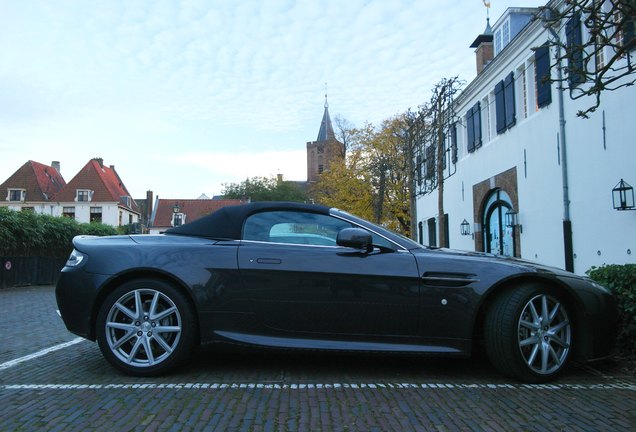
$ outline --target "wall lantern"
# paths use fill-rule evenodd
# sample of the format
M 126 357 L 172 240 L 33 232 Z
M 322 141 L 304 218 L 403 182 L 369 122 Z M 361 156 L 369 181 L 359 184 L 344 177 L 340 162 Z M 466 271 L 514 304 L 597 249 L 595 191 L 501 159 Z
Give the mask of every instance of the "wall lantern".
M 518 227 L 521 233 L 523 232 L 521 224 L 519 224 L 518 217 L 518 213 L 512 209 L 511 209 L 504 214 L 505 220 L 505 224 L 507 227 L 511 227 L 513 228 Z
M 622 178 L 620 181 L 612 190 L 613 208 L 620 211 L 625 210 L 635 210 L 634 193 L 633 187 L 626 182 Z
M 179 203 L 175 203 L 173 207 L 173 213 L 175 213 L 175 214 L 180 212 L 180 208 L 178 204 Z
M 471 234 L 470 225 L 470 224 L 465 218 L 460 225 L 460 231 L 462 236 L 466 236 Z

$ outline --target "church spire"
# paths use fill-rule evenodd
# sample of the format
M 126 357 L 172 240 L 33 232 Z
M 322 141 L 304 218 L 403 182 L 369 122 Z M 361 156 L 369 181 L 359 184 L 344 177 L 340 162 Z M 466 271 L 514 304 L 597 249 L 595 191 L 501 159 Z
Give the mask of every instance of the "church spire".
M 333 128 L 328 109 L 327 85 L 325 82 L 325 97 L 324 112 L 318 136 L 316 141 L 325 141 L 334 140 L 335 136 Z

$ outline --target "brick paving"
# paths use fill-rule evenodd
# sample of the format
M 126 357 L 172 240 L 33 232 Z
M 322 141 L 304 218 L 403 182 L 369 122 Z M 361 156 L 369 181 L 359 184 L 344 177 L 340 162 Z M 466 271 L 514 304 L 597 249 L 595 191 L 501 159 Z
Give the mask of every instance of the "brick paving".
M 55 311 L 53 287 L 28 287 L 0 290 L 0 431 L 83 431 L 87 430 L 130 431 L 189 431 L 212 430 L 250 431 L 511 431 L 630 431 L 636 429 L 636 380 L 633 375 L 622 373 L 612 361 L 589 367 L 573 367 L 556 383 L 543 386 L 529 386 L 500 377 L 484 359 L 461 360 L 275 352 L 219 352 L 206 350 L 199 352 L 187 366 L 167 377 L 140 379 L 121 375 L 104 361 L 95 343 L 85 341 L 4 369 L 2 364 L 33 352 L 75 339 L 63 326 Z

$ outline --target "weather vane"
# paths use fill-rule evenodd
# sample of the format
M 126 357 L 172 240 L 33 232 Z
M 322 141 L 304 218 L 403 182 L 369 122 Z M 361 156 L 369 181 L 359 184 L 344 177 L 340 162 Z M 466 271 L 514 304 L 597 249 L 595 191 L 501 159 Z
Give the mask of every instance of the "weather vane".
M 328 108 L 327 95 L 327 82 L 325 82 L 325 108 Z
M 484 5 L 487 9 L 487 18 L 489 21 L 489 10 L 491 6 L 491 4 L 490 0 L 482 0 Z

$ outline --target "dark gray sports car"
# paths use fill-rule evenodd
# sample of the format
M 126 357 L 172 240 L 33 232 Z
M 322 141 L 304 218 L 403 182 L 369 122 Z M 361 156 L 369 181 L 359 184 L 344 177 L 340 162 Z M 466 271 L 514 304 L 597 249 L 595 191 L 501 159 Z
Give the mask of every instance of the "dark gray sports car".
M 586 360 L 607 356 L 613 350 L 615 327 L 615 302 L 609 291 L 585 277 L 515 259 L 425 247 L 343 211 L 320 206 L 289 203 L 254 203 L 224 208 L 197 221 L 168 230 L 165 234 L 74 238 L 74 250 L 63 269 L 56 290 L 57 302 L 66 327 L 73 333 L 97 342 L 105 358 L 124 373 L 141 376 L 161 375 L 183 362 L 198 344 L 226 343 L 285 348 L 412 353 L 467 357 L 482 342 L 492 363 L 503 373 L 527 382 L 544 382 L 555 378 L 571 359 Z

